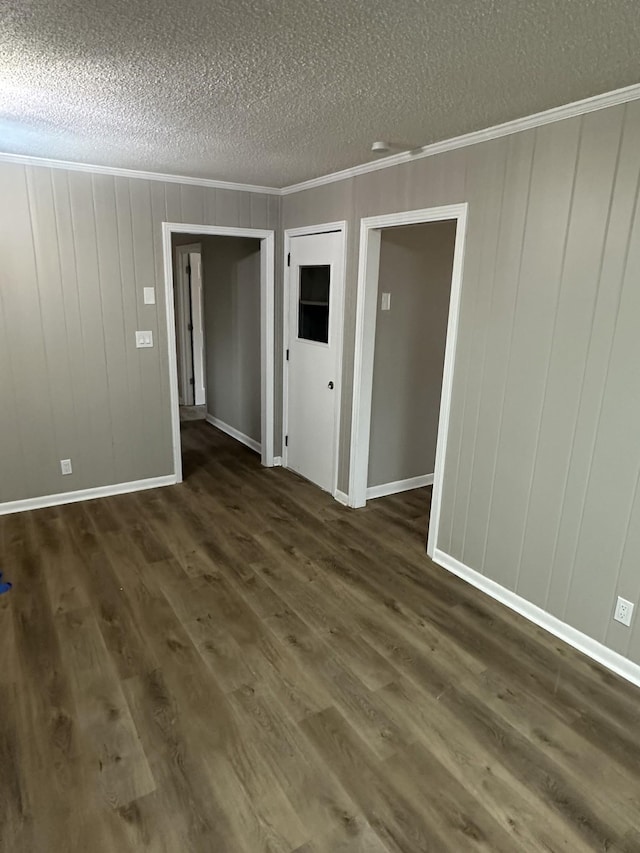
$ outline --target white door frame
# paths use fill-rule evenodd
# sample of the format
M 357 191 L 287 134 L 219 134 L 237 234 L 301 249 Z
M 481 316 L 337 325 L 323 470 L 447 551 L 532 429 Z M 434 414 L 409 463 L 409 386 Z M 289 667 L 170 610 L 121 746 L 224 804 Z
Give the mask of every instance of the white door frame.
M 344 308 L 346 288 L 346 265 L 347 221 L 338 221 L 286 229 L 284 233 L 283 332 L 283 405 L 282 466 L 287 468 L 288 456 L 285 437 L 288 433 L 288 376 L 286 352 L 289 347 L 289 320 L 290 274 L 287 261 L 291 248 L 291 237 L 306 236 L 328 232 L 340 232 L 342 240 L 342 292 L 336 306 L 336 318 L 338 347 L 336 373 L 336 383 L 338 392 L 335 410 L 334 433 L 334 465 L 331 494 L 335 497 L 337 491 L 339 452 L 340 416 L 341 412 L 343 350 L 344 340 Z
M 456 233 L 439 418 L 427 552 L 432 557 L 435 548 L 440 515 L 444 467 L 451 401 L 453 372 L 457 339 L 465 244 L 468 203 L 458 204 L 363 218 L 361 222 L 357 290 L 353 393 L 349 485 L 349 507 L 363 507 L 366 503 L 369 456 L 375 336 L 377 311 L 381 230 L 389 227 L 456 219 Z
M 261 461 L 264 466 L 270 467 L 274 466 L 274 380 L 275 376 L 274 349 L 275 232 L 271 230 L 162 222 L 162 232 L 165 286 L 165 302 L 167 335 L 174 470 L 176 482 L 182 482 L 182 465 L 176 349 L 176 339 L 173 288 L 173 262 L 171 236 L 176 233 L 187 233 L 196 236 L 208 235 L 253 238 L 260 240 L 260 318 L 261 340 Z

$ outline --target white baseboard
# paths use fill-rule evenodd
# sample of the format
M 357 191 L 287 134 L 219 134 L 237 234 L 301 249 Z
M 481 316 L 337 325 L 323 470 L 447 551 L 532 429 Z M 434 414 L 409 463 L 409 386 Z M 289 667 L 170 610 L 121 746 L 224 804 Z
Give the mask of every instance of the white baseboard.
M 29 511 L 42 508 L 89 500 L 176 484 L 177 480 L 174 474 L 164 476 L 139 480 L 80 490 L 19 500 L 10 502 L 0 503 L 0 515 Z
M 614 651 L 513 592 L 462 563 L 456 559 L 436 548 L 433 557 L 433 561 L 555 636 L 633 684 L 640 686 L 640 666 L 622 655 Z
M 206 421 L 231 437 L 258 453 L 261 453 L 261 443 L 244 434 L 217 418 L 207 413 L 206 416 Z
M 273 459 L 273 467 L 278 467 L 282 466 L 282 457 L 280 456 L 274 456 Z
M 434 483 L 434 474 L 428 474 L 415 477 L 370 487 L 367 487 L 366 494 L 367 500 L 394 494 L 431 485 Z
M 339 490 L 336 490 L 333 495 L 334 499 L 344 506 L 349 506 L 349 499 L 347 494 Z

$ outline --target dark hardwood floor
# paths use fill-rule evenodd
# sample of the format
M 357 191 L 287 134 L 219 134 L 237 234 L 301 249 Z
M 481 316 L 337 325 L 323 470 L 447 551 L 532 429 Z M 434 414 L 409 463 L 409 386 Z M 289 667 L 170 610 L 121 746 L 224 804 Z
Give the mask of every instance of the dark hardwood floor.
M 0 518 L 0 565 L 15 587 L 0 599 L 0 849 L 9 853 L 90 853 L 154 851 L 218 853 L 388 851 L 640 851 L 640 692 L 431 563 L 424 553 L 429 489 L 372 501 L 365 510 L 352 512 L 288 471 L 261 469 L 257 456 L 201 421 L 183 424 L 186 482 L 179 486 Z

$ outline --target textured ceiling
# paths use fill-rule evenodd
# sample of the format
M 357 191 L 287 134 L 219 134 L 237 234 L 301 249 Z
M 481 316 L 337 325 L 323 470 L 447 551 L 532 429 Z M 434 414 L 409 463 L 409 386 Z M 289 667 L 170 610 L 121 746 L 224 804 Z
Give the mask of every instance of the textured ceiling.
M 371 160 L 370 145 L 374 139 L 388 139 L 413 148 L 640 81 L 640 12 L 637 0 L 256 0 L 0 0 L 0 151 L 275 186 L 286 185 Z

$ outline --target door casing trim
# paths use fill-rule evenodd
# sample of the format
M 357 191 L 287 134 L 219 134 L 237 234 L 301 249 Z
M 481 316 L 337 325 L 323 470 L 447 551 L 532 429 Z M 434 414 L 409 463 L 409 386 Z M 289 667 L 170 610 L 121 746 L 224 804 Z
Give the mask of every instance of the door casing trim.
M 177 372 L 175 316 L 174 308 L 173 259 L 171 235 L 175 233 L 185 233 L 197 236 L 209 235 L 254 238 L 260 240 L 260 319 L 261 341 L 261 463 L 267 467 L 274 467 L 274 406 L 275 376 L 274 341 L 275 267 L 275 230 L 162 222 L 162 235 L 164 270 L 165 313 L 168 354 L 173 457 L 175 482 L 182 482 L 182 463 Z
M 349 480 L 349 507 L 361 507 L 366 505 L 371 418 L 376 317 L 378 296 L 380 246 L 382 229 L 412 224 L 417 224 L 456 219 L 456 229 L 440 408 L 437 437 L 435 465 L 427 551 L 432 557 L 437 543 L 452 392 L 453 376 L 458 330 L 468 209 L 468 203 L 462 203 L 369 217 L 361 219 L 356 305 L 356 319 Z

